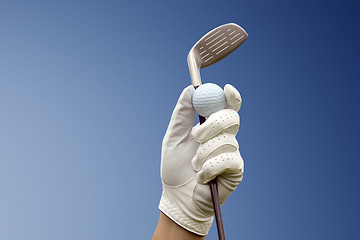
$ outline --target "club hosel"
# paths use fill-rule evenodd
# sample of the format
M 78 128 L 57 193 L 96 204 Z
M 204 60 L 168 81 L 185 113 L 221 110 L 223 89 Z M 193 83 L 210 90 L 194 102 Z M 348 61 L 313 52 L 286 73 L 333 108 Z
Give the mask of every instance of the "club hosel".
M 187 58 L 190 75 L 192 83 L 192 84 L 194 87 L 199 86 L 201 85 L 200 68 L 198 64 L 197 63 L 194 52 L 191 50 L 189 53 Z

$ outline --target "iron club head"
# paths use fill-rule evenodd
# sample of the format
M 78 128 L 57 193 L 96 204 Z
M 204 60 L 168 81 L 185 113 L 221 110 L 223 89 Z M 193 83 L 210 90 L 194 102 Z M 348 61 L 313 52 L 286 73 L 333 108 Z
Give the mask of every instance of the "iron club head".
M 245 30 L 238 25 L 234 23 L 229 23 L 220 26 L 212 30 L 206 34 L 193 46 L 188 55 L 187 60 L 193 87 L 194 86 L 201 86 L 200 69 L 213 64 L 219 61 L 227 56 L 231 53 L 237 48 L 246 40 L 248 35 Z

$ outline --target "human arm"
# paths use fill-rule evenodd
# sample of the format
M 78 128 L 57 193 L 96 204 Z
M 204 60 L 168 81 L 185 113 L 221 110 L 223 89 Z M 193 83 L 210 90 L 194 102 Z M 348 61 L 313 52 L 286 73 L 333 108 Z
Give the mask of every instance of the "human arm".
M 193 233 L 183 228 L 177 224 L 160 211 L 160 214 L 158 222 L 156 229 L 152 238 L 152 240 L 185 240 L 183 239 L 190 240 L 204 240 L 206 236 L 200 236 Z

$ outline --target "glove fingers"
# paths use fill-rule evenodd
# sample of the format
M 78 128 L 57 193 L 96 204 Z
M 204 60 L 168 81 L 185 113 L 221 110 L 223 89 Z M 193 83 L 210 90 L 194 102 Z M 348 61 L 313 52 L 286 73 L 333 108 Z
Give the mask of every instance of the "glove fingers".
M 202 124 L 198 126 L 193 130 L 192 134 L 196 142 L 201 143 L 206 141 L 224 131 L 231 132 L 229 133 L 236 134 L 238 131 L 240 119 L 237 112 L 231 109 L 224 109 L 210 115 L 208 119 Z
M 217 176 L 223 173 L 237 173 L 243 169 L 243 165 L 244 165 L 242 157 L 240 155 L 239 151 L 235 151 L 233 152 L 223 153 L 206 161 L 203 165 L 200 171 L 198 172 L 197 177 L 199 183 L 206 184 Z
M 193 127 L 195 119 L 196 113 L 193 107 L 192 102 L 192 95 L 194 91 L 194 87 L 190 85 L 184 89 L 179 98 L 175 108 L 172 115 L 167 131 L 164 138 L 164 142 L 170 139 L 175 142 L 181 141 L 188 137 Z
M 242 101 L 241 96 L 237 89 L 231 85 L 230 84 L 226 84 L 224 88 L 224 91 L 228 106 L 227 107 L 236 111 L 237 113 L 240 109 Z
M 212 158 L 225 152 L 229 152 L 236 151 L 238 148 L 238 143 L 235 138 L 235 136 L 236 135 L 225 132 L 223 132 L 214 137 L 200 145 L 198 149 L 196 154 L 192 160 L 192 166 L 195 171 L 199 171 L 206 160 Z
M 232 173 L 233 172 L 225 172 L 218 176 L 217 177 L 219 187 L 220 185 L 224 188 L 231 192 L 235 190 L 237 186 L 242 180 L 243 178 L 244 168 L 243 166 L 240 170 L 240 171 Z
M 212 201 L 212 197 L 211 195 L 209 185 L 205 184 L 198 183 L 195 187 L 194 191 L 193 198 L 194 202 L 196 202 L 196 206 L 198 210 L 205 214 L 205 215 L 210 216 L 214 215 L 214 209 Z M 217 177 L 217 182 L 220 204 L 223 205 L 228 198 L 242 180 L 242 171 L 238 171 L 240 172 L 230 174 L 234 176 L 229 179 L 226 178 L 221 175 Z

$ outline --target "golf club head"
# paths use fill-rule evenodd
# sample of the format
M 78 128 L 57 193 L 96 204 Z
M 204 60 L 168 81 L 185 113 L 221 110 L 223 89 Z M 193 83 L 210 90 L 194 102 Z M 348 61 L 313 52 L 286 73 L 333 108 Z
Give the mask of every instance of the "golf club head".
M 247 38 L 248 35 L 245 30 L 238 25 L 234 23 L 229 23 L 220 26 L 216 28 L 209 32 L 200 39 L 192 48 L 189 53 L 187 58 L 192 84 L 194 86 L 201 86 L 200 68 L 203 68 L 213 64 L 219 61 L 227 56 L 240 46 Z

